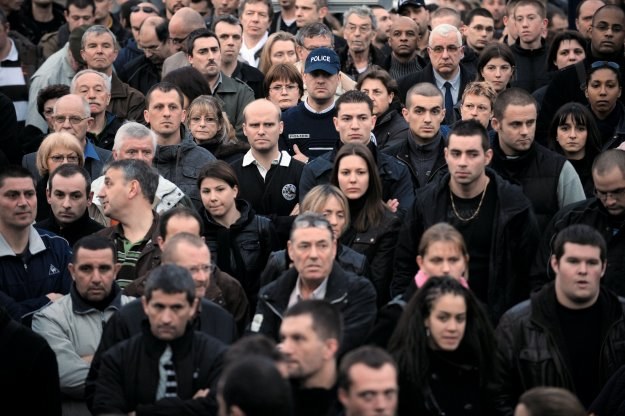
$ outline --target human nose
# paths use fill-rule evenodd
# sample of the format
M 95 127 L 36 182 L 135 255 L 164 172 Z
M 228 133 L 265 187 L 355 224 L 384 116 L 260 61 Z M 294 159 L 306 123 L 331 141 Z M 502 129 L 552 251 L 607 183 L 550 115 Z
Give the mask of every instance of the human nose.
M 525 124 L 523 124 L 521 128 L 521 135 L 525 136 L 529 135 L 529 129 L 527 125 Z
M 576 138 L 577 134 L 577 129 L 575 128 L 571 128 L 569 133 L 569 137 L 572 138 Z
M 584 261 L 580 261 L 579 266 L 579 274 L 585 275 L 586 273 L 587 275 L 587 263 Z
M 601 95 L 606 95 L 607 93 L 607 89 L 605 85 L 601 85 L 600 90 L 601 91 L 599 91 Z
M 171 309 L 167 308 L 166 308 L 162 311 L 161 315 L 161 319 L 160 319 L 162 323 L 169 323 L 173 321 L 173 313 Z
M 444 273 L 442 274 L 448 274 L 450 271 L 450 265 L 449 261 L 445 260 L 444 260 L 442 264 L 442 269 L 440 270 Z
M 70 208 L 71 206 L 70 202 L 70 198 L 71 197 L 67 196 L 63 198 L 62 205 L 63 208 Z

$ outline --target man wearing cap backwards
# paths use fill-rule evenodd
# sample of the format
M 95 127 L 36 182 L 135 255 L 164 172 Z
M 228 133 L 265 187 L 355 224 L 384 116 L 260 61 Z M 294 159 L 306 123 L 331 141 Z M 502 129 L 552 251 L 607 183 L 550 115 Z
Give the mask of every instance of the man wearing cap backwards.
M 332 49 L 324 48 L 318 48 L 309 53 L 304 65 L 304 83 L 308 92 L 306 100 L 284 112 L 283 117 L 284 127 L 281 138 L 281 148 L 286 150 L 297 159 L 307 164 L 308 160 L 332 149 L 339 137 L 334 125 L 333 119 L 336 114 L 334 99 L 335 93 L 340 81 L 340 64 L 338 56 Z
M 429 11 L 425 6 L 424 0 L 398 0 L 398 11 L 399 15 L 408 17 L 415 21 L 418 27 L 418 45 L 419 55 L 424 58 L 428 58 L 426 52 L 428 44 L 428 40 L 430 35 L 429 22 L 430 18 Z

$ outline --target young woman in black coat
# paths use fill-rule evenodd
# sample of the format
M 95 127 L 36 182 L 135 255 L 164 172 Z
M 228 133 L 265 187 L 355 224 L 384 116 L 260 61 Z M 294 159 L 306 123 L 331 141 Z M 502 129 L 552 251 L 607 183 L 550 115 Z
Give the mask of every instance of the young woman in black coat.
M 484 309 L 480 306 L 474 295 L 457 280 L 449 276 L 429 278 L 410 300 L 389 343 L 389 351 L 397 361 L 399 372 L 399 396 L 398 415 L 479 415 L 486 416 L 494 413 L 488 388 L 489 383 L 493 381 L 495 372 L 495 340 L 493 330 Z

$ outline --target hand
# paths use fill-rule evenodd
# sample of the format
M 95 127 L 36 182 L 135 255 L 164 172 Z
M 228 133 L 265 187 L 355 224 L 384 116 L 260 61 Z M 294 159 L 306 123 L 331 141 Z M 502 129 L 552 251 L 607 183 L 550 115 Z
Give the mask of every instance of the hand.
M 304 163 L 308 163 L 309 159 L 309 157 L 308 157 L 300 151 L 297 145 L 293 145 L 293 150 L 295 154 L 293 157 L 294 158 Z
M 207 388 L 205 389 L 201 389 L 196 392 L 193 397 L 193 399 L 196 399 L 203 398 L 207 397 L 210 391 L 211 390 Z
M 300 214 L 300 207 L 298 202 L 293 209 L 290 214 L 290 216 L 296 216 Z
M 387 207 L 392 211 L 390 212 L 396 213 L 399 206 L 399 201 L 396 199 L 389 199 L 386 203 Z
M 53 302 L 57 301 L 58 300 L 62 297 L 64 296 L 64 295 L 57 293 L 50 293 L 45 296 L 47 297 Z

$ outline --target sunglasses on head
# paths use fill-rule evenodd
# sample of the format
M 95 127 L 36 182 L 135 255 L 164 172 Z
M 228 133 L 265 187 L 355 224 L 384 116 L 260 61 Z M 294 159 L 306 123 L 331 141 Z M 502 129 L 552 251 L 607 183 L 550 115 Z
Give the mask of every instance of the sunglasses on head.
M 616 63 L 611 61 L 596 61 L 591 64 L 591 68 L 594 69 L 600 68 L 609 67 L 615 70 L 619 70 L 620 68 L 619 64 Z
M 132 13 L 133 13 L 141 11 L 145 13 L 154 14 L 158 14 L 158 11 L 154 8 L 147 6 L 134 6 L 130 9 Z

